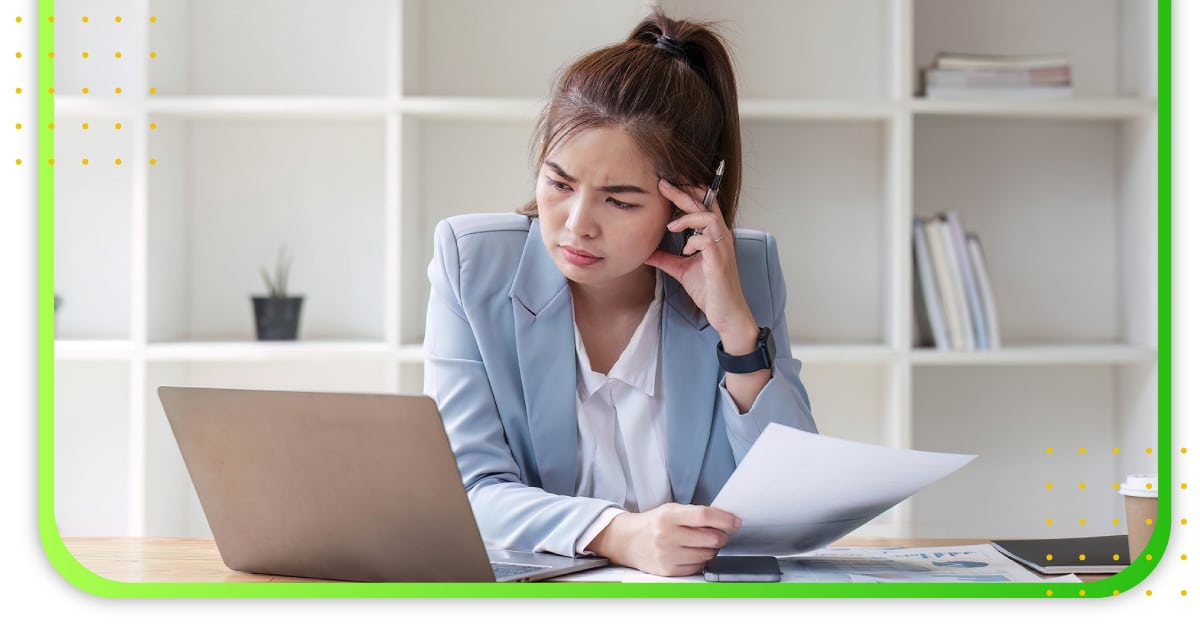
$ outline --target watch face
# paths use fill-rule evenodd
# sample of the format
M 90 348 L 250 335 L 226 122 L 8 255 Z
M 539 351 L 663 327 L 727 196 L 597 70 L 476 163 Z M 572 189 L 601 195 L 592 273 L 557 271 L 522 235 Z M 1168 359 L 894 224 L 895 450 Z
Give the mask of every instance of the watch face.
M 772 366 L 776 355 L 776 347 L 772 331 L 768 328 L 764 328 L 767 353 L 769 363 L 768 367 Z

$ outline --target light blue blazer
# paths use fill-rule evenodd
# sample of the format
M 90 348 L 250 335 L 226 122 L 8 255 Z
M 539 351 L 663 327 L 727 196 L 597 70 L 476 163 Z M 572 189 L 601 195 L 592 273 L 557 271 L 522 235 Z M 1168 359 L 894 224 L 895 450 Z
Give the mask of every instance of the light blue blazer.
M 578 472 L 577 373 L 572 302 L 566 280 L 543 245 L 537 219 L 512 213 L 463 215 L 440 221 L 436 226 L 433 258 L 427 269 L 431 287 L 426 323 L 424 390 L 437 404 L 485 544 L 489 547 L 553 552 L 572 557 L 580 535 L 606 507 L 619 507 L 609 501 L 573 496 Z M 675 503 L 709 504 L 768 422 L 775 422 L 816 432 L 807 393 L 799 378 L 800 364 L 791 354 L 784 312 L 786 292 L 775 240 L 769 233 L 739 228 L 735 231 L 738 268 L 745 297 L 758 324 L 772 327 L 778 349 L 772 376 L 746 414 L 739 414 L 726 389 L 715 351 L 720 337 L 676 280 L 664 274 L 664 304 L 661 328 L 662 393 L 665 397 L 668 473 Z

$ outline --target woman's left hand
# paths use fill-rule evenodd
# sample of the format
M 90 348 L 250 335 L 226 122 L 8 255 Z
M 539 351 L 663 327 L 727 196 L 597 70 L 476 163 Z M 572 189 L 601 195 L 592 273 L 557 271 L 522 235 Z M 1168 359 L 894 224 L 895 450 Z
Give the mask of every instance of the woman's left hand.
M 674 233 L 689 228 L 702 232 L 688 239 L 682 257 L 658 249 L 647 259 L 646 264 L 661 269 L 680 283 L 695 303 L 705 314 L 710 324 L 722 335 L 741 327 L 755 327 L 754 320 L 741 288 L 732 231 L 725 224 L 719 204 L 714 198 L 711 211 L 706 210 L 693 193 L 675 187 L 664 179 L 659 179 L 659 191 L 685 213 L 668 224 L 668 229 Z M 692 188 L 702 198 L 706 191 L 704 187 Z M 692 252 L 700 252 L 689 257 Z

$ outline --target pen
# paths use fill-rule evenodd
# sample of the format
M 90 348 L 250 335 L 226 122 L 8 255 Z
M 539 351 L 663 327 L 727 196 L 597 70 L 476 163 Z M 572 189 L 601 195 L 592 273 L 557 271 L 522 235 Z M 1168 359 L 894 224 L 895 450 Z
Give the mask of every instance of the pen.
M 723 174 L 724 166 L 724 160 L 721 160 L 718 165 L 713 183 L 706 192 L 702 202 L 705 209 L 711 211 L 711 206 L 717 195 Z

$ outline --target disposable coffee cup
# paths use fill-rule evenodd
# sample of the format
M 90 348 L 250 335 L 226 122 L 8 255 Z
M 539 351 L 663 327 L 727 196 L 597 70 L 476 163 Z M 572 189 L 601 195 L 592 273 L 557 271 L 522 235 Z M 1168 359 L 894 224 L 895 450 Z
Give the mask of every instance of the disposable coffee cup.
M 1134 474 L 1128 475 L 1118 492 L 1125 497 L 1126 520 L 1128 533 L 1129 557 L 1131 562 L 1142 554 L 1153 532 L 1158 512 L 1158 486 L 1156 474 Z

